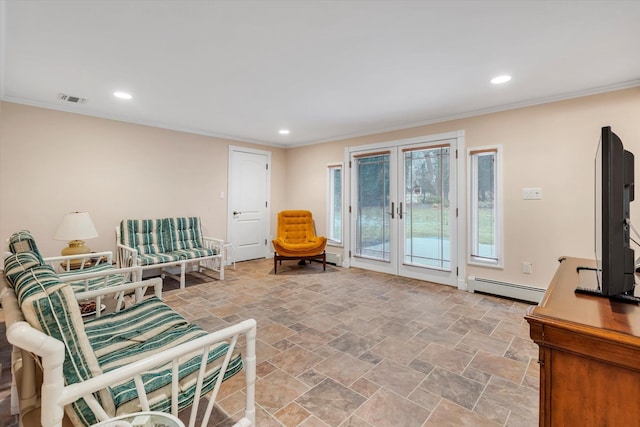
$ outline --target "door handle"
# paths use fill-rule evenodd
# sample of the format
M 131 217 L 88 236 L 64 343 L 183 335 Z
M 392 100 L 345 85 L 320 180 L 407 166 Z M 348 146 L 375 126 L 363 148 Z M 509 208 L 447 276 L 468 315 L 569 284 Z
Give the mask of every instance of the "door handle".
M 242 212 L 237 211 L 233 211 L 233 215 L 235 216 L 236 215 L 242 214 Z
M 391 202 L 391 208 L 389 213 L 391 217 L 391 219 L 394 219 L 394 214 L 395 216 L 394 210 L 395 210 L 394 206 L 394 202 Z
M 399 219 L 403 219 L 403 203 L 401 202 L 400 201 L 398 211 Z

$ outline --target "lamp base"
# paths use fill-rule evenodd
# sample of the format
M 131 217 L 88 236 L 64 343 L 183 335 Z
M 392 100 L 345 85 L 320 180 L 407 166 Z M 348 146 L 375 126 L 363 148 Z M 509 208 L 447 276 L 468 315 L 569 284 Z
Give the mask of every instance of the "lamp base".
M 66 247 L 61 250 L 61 255 L 64 256 L 77 255 L 86 254 L 90 253 L 90 248 L 85 245 L 84 241 L 80 240 L 73 240 L 69 242 L 68 247 Z M 77 269 L 81 267 L 82 263 L 82 259 L 73 259 L 75 260 L 70 260 L 69 264 L 71 269 Z

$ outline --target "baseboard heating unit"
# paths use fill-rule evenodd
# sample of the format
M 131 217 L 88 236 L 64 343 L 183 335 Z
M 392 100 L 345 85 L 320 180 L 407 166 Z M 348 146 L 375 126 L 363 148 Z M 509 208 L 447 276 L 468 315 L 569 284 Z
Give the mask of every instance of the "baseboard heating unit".
M 545 289 L 526 285 L 516 284 L 469 276 L 467 285 L 470 292 L 479 292 L 521 300 L 530 302 L 539 303 L 544 295 Z
M 342 258 L 341 254 L 339 254 L 327 252 L 326 255 L 326 262 L 330 264 L 333 264 L 337 266 L 342 266 Z

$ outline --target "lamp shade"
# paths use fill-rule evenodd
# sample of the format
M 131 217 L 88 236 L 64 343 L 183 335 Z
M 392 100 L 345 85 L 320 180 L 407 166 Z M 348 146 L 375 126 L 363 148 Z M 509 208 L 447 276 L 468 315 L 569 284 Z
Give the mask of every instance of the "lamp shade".
M 98 234 L 88 212 L 70 212 L 65 215 L 54 236 L 54 239 L 67 241 L 74 240 L 81 240 L 97 238 Z

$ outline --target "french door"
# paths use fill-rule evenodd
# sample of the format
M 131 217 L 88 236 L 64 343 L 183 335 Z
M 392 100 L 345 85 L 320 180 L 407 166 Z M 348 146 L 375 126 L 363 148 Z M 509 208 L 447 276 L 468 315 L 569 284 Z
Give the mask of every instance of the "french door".
M 350 239 L 351 265 L 358 267 L 457 286 L 458 261 L 458 196 L 457 192 L 458 172 L 456 153 L 460 141 L 456 138 L 443 138 L 435 136 L 400 141 L 386 146 L 376 146 L 363 149 L 353 148 L 349 153 L 351 169 L 350 178 Z

